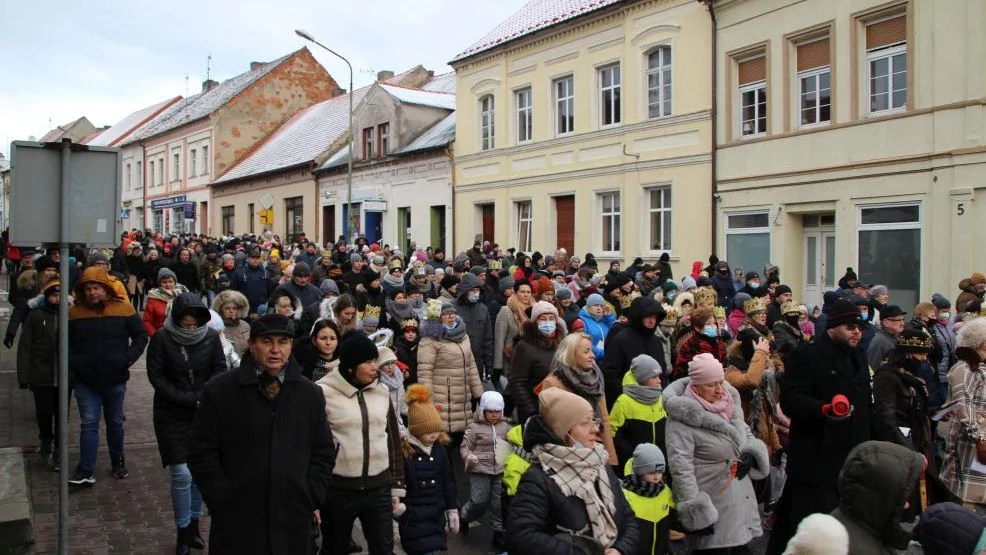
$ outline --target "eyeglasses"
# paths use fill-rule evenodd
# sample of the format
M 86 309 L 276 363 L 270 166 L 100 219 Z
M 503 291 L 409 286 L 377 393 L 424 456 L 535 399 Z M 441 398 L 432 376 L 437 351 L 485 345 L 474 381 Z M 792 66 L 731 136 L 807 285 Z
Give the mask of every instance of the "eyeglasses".
M 592 426 L 596 430 L 601 430 L 602 426 L 602 418 L 594 418 L 586 422 L 583 422 L 582 425 L 587 425 Z

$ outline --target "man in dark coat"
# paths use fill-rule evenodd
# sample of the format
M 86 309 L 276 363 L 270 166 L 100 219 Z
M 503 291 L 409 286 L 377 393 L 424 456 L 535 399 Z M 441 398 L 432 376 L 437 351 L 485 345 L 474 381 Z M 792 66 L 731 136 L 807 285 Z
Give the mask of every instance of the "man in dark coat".
M 793 297 L 791 288 L 787 285 L 781 284 L 776 286 L 771 300 L 768 305 L 767 312 L 767 327 L 772 329 L 776 322 L 782 320 L 781 306 L 784 302 L 791 301 Z
M 717 305 L 726 308 L 731 308 L 732 298 L 737 294 L 731 278 L 729 264 L 725 261 L 721 261 L 716 264 L 714 273 L 710 275 L 712 286 L 717 294 Z
M 355 297 L 357 288 L 362 282 L 363 277 L 361 272 L 368 271 L 364 269 L 365 265 L 365 261 L 360 253 L 352 253 L 349 258 L 351 269 L 342 275 L 340 284 L 343 293 L 347 293 Z
M 493 366 L 493 320 L 487 307 L 482 298 L 483 285 L 478 277 L 470 272 L 466 272 L 457 287 L 457 310 L 466 327 L 474 357 L 481 378 L 488 379 L 492 376 Z
M 213 554 L 309 554 L 311 545 L 310 533 L 315 511 L 323 503 L 335 460 L 335 454 L 326 420 L 324 399 L 320 389 L 302 376 L 300 366 L 291 355 L 292 338 L 286 317 L 268 313 L 252 322 L 249 344 L 250 357 L 245 357 L 239 369 L 213 378 L 206 386 L 192 425 L 188 458 L 189 467 L 212 516 L 208 551 Z
M 896 348 L 897 338 L 904 330 L 906 313 L 898 305 L 887 305 L 881 313 L 880 328 L 875 335 L 866 352 L 866 357 L 870 368 L 875 371 L 879 369 L 885 359 Z
M 178 283 L 185 286 L 190 292 L 200 292 L 202 289 L 202 281 L 198 269 L 193 262 L 191 258 L 191 251 L 187 249 L 181 249 L 178 254 L 178 260 L 173 263 L 169 268 L 176 274 Z
M 778 517 L 772 532 L 767 555 L 780 555 L 803 518 L 814 513 L 829 513 L 837 508 L 839 500 L 837 488 L 839 472 L 852 448 L 883 433 L 876 429 L 880 421 L 874 417 L 869 369 L 859 345 L 862 321 L 858 308 L 848 300 L 840 299 L 831 306 L 826 332 L 792 353 L 782 384 L 780 402 L 782 410 L 791 419 L 787 469 L 787 481 L 775 511 Z M 837 402 L 837 396 L 845 396 L 851 408 L 844 412 Z
M 300 301 L 302 306 L 307 306 L 318 301 L 322 298 L 322 294 L 319 288 L 309 283 L 308 279 L 311 273 L 310 269 L 307 264 L 303 262 L 295 263 L 291 281 L 278 286 L 271 294 L 267 301 L 269 305 L 278 294 L 283 291 L 290 295 L 294 299 Z
M 243 294 L 249 302 L 249 312 L 251 316 L 259 313 L 259 307 L 267 302 L 275 286 L 275 282 L 268 273 L 266 268 L 261 263 L 259 246 L 254 246 L 248 253 L 245 266 L 237 270 L 232 280 L 233 289 Z
M 656 328 L 666 315 L 664 308 L 651 297 L 639 297 L 633 300 L 627 312 L 627 326 L 618 330 L 615 324 L 609 333 L 604 348 L 604 356 L 600 364 L 605 380 L 605 392 L 608 409 L 612 406 L 623 391 L 622 382 L 624 376 L 629 369 L 631 361 L 638 355 L 646 354 L 658 361 L 665 361 L 662 342 L 655 336 Z M 662 367 L 662 377 L 668 375 L 670 369 Z

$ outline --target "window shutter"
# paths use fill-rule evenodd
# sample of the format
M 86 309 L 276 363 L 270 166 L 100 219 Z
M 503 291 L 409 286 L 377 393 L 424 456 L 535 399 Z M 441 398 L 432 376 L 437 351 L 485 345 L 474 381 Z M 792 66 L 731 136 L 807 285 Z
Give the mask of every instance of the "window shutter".
M 866 36 L 867 50 L 872 50 L 906 42 L 906 15 L 871 24 L 866 27 Z
M 801 44 L 797 46 L 797 70 L 800 72 L 830 65 L 830 46 L 829 39 L 824 39 Z
M 766 76 L 766 59 L 764 55 L 756 58 L 747 60 L 739 63 L 738 67 L 739 81 L 740 86 L 765 80 Z

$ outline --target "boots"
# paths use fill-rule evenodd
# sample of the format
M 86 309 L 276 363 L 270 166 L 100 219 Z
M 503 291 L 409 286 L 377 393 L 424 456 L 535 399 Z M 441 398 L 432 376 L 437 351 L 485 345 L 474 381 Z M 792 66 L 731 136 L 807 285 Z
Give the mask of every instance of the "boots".
M 176 551 L 176 555 L 191 555 L 191 548 L 189 544 L 189 539 L 191 535 L 191 526 L 183 528 L 179 527 L 177 530 Z
M 191 519 L 189 527 L 190 532 L 189 533 L 188 540 L 189 546 L 193 549 L 198 549 L 200 550 L 205 548 L 205 542 L 200 532 L 199 521 L 198 519 Z

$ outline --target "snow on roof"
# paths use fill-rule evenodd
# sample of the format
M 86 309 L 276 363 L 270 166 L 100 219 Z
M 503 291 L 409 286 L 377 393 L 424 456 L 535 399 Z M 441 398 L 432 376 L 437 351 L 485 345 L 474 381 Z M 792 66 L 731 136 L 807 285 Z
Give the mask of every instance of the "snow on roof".
M 396 99 L 404 103 L 453 110 L 455 109 L 455 95 L 447 93 L 434 92 L 418 89 L 407 88 L 384 84 L 379 84 L 381 88 Z
M 554 25 L 564 22 L 617 3 L 624 0 L 532 0 L 478 41 L 454 58 L 452 63 L 494 48 L 500 45 Z
M 259 148 L 215 182 L 219 183 L 285 168 L 311 161 L 349 132 L 349 94 L 344 94 L 313 105 L 297 113 L 283 125 Z M 356 90 L 353 96 L 353 105 L 357 107 L 371 87 L 367 86 Z
M 225 81 L 209 91 L 200 93 L 184 99 L 168 109 L 150 124 L 131 136 L 127 142 L 143 139 L 157 135 L 208 116 L 223 106 L 251 85 L 266 75 L 296 53 L 292 53 L 264 65 L 254 70 L 250 70 Z
M 434 77 L 427 83 L 421 87 L 424 91 L 447 93 L 452 94 L 456 94 L 456 77 L 454 72 L 451 72 Z
M 153 122 L 153 118 L 160 113 L 163 109 L 180 100 L 180 97 L 174 97 L 161 102 L 138 110 L 128 115 L 117 123 L 99 134 L 86 144 L 98 146 L 112 146 L 140 128 Z
M 398 150 L 399 155 L 422 150 L 426 150 L 447 145 L 455 139 L 456 112 L 453 112 L 427 130 L 421 135 L 406 147 Z

